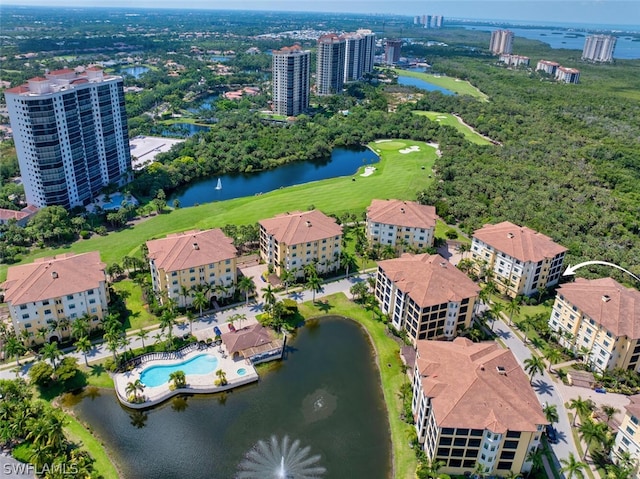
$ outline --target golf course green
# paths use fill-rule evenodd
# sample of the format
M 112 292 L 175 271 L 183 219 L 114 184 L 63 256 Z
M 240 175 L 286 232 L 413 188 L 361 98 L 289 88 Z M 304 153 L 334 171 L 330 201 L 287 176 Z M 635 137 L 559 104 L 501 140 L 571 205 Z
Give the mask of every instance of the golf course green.
M 251 196 L 174 210 L 145 220 L 135 225 L 104 236 L 95 235 L 89 239 L 77 241 L 67 246 L 54 249 L 41 249 L 23 257 L 21 263 L 32 262 L 35 258 L 70 252 L 77 253 L 100 250 L 102 260 L 108 264 L 121 261 L 124 256 L 140 256 L 140 245 L 149 239 L 162 237 L 170 233 L 196 229 L 205 229 L 232 224 L 249 224 L 283 212 L 316 208 L 328 213 L 363 212 L 373 198 L 386 199 L 392 198 L 414 200 L 418 192 L 423 189 L 432 181 L 431 174 L 436 157 L 435 148 L 423 142 L 404 140 L 379 140 L 368 145 L 380 156 L 380 161 L 374 165 L 376 169 L 371 175 L 363 177 L 364 167 L 352 176 L 334 178 L 280 189 L 257 196 Z M 7 265 L 1 265 L 0 270 L 0 282 L 6 279 Z

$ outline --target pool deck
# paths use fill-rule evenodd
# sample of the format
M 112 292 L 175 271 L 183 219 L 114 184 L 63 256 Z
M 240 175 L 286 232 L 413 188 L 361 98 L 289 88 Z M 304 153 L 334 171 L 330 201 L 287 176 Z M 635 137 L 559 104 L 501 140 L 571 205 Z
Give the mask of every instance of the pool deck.
M 123 405 L 133 409 L 143 409 L 157 405 L 176 395 L 198 393 L 215 393 L 224 391 L 257 381 L 259 377 L 254 367 L 248 362 L 243 359 L 232 359 L 224 350 L 217 347 L 211 347 L 206 350 L 197 350 L 189 352 L 179 359 L 164 360 L 160 359 L 150 361 L 130 371 L 123 373 L 117 373 L 113 376 L 115 388 L 118 398 Z M 218 366 L 215 370 L 222 369 L 226 374 L 227 384 L 223 386 L 214 386 L 215 382 L 218 378 L 214 371 L 207 374 L 186 376 L 187 387 L 173 390 L 169 390 L 169 383 L 154 387 L 146 387 L 142 393 L 146 400 L 140 403 L 132 403 L 127 400 L 126 387 L 129 382 L 134 382 L 141 377 L 142 372 L 146 369 L 153 366 L 165 366 L 182 363 L 202 354 L 214 355 L 218 360 Z M 241 376 L 236 372 L 241 368 L 245 369 L 247 373 Z

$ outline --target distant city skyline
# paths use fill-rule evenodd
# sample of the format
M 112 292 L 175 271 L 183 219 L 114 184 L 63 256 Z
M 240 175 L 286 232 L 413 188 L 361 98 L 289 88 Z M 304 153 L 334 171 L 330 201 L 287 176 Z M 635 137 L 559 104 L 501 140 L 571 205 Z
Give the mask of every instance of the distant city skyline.
M 167 0 L 138 0 L 133 7 L 129 0 L 111 0 L 108 7 L 241 10 L 286 11 L 386 14 L 408 15 L 436 14 L 451 18 L 541 23 L 556 23 L 602 25 L 625 25 L 640 26 L 640 7 L 637 1 L 599 0 L 566 0 L 562 1 L 550 0 L 499 0 L 485 1 L 455 0 L 428 2 L 412 0 L 402 0 L 393 2 L 376 0 L 353 0 L 347 1 L 327 0 L 323 2 L 303 2 L 291 0 L 236 0 L 232 2 L 223 2 L 219 0 L 189 0 L 179 3 L 180 7 L 176 7 L 177 3 Z M 104 2 L 96 0 L 17 0 L 10 0 L 6 3 L 13 5 L 40 6 L 105 7 Z

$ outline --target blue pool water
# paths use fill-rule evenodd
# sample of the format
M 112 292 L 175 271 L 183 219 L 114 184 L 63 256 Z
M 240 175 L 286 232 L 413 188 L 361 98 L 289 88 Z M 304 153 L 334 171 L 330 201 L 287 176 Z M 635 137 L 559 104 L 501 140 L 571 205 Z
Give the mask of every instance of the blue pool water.
M 237 370 L 237 372 L 238 376 L 244 376 L 246 373 L 247 372 L 245 368 L 241 368 Z
M 218 363 L 218 358 L 208 354 L 201 354 L 184 362 L 176 364 L 163 366 L 152 366 L 143 370 L 140 377 L 141 382 L 148 387 L 155 387 L 169 382 L 169 375 L 173 372 L 180 370 L 184 372 L 186 376 L 193 375 L 199 375 L 211 373 L 217 369 Z
M 137 200 L 131 197 L 131 201 L 127 200 L 123 194 L 119 192 L 109 194 L 110 202 L 103 202 L 102 207 L 103 210 L 116 210 L 120 208 L 125 201 L 125 205 L 130 203 L 137 204 Z

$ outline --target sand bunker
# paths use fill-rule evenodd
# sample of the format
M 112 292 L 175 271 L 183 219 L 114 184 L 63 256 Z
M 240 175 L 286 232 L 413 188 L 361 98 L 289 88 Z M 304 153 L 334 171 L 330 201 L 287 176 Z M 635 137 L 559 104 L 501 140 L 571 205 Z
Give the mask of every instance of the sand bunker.
M 379 139 L 381 140 L 376 140 L 375 143 L 381 143 L 393 141 L 394 140 L 388 139 Z
M 413 146 L 399 150 L 399 152 L 403 154 L 407 154 L 413 152 L 420 151 L 420 147 L 416 145 Z
M 371 175 L 375 172 L 376 168 L 372 166 L 369 166 L 365 167 L 364 173 L 360 174 L 361 177 L 367 177 Z

